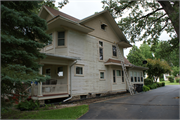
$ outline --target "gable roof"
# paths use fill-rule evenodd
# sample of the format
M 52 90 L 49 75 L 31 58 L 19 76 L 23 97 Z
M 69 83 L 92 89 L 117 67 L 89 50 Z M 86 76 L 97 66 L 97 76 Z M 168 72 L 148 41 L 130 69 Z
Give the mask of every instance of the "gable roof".
M 75 22 L 81 21 L 80 20 L 76 18 L 64 13 L 59 11 L 47 6 L 43 6 L 53 15 L 53 17 L 59 16 L 58 15 L 66 18 Z

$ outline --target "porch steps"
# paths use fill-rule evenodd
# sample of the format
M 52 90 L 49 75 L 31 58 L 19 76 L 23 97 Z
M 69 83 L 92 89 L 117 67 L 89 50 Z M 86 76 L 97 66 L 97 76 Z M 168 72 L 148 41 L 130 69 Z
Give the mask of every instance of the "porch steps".
M 117 56 L 121 62 L 123 71 L 124 73 L 125 79 L 128 86 L 129 91 L 131 95 L 134 95 L 134 88 L 130 81 L 129 77 L 128 76 L 126 68 L 124 64 L 124 60 L 123 62 L 124 58 L 124 56 L 122 56 L 122 55 L 119 48 L 118 44 L 115 42 L 114 42 L 117 50 L 118 56 Z

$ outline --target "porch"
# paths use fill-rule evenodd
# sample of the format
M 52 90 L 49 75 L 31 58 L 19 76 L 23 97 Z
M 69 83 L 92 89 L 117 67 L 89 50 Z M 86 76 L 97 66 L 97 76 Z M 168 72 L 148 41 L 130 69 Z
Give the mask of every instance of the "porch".
M 37 83 L 32 83 L 31 92 L 31 98 L 34 100 L 42 100 L 59 98 L 68 97 L 70 93 L 69 92 L 71 88 L 70 87 L 70 82 L 69 84 L 70 78 L 70 73 L 71 69 L 70 65 L 76 60 L 79 58 L 75 58 L 64 56 L 47 54 L 48 55 L 46 58 L 46 59 L 40 61 L 39 63 L 43 65 L 39 70 L 40 74 L 44 75 L 49 76 L 52 78 L 43 82 Z

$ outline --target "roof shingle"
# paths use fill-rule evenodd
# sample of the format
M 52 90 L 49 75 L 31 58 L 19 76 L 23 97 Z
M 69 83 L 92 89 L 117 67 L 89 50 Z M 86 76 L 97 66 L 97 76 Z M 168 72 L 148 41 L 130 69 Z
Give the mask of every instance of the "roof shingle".
M 109 58 L 108 61 L 104 62 L 107 63 L 120 63 L 121 65 L 121 61 L 120 60 L 116 60 Z M 124 64 L 127 64 L 132 65 L 128 60 L 124 57 Z

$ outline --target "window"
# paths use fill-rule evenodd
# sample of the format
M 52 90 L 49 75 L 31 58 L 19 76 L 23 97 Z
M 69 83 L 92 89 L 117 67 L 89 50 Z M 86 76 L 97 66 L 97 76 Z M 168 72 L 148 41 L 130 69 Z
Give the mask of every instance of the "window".
M 107 25 L 103 23 L 102 25 L 101 23 L 101 29 L 104 30 L 106 29 Z
M 48 76 L 51 76 L 51 73 L 49 68 L 48 69 L 47 68 L 45 72 L 47 73 L 44 73 Z
M 99 41 L 99 60 L 103 60 L 103 42 Z
M 140 82 L 140 72 L 138 72 L 138 82 Z
M 84 76 L 84 69 L 83 71 L 84 66 L 82 65 L 75 65 L 75 75 L 78 76 Z
M 104 80 L 104 72 L 100 72 L 100 79 Z
M 115 70 L 113 70 L 113 82 L 116 83 L 116 81 Z
M 121 71 L 120 70 L 116 70 L 117 76 L 121 76 Z
M 64 46 L 65 44 L 65 32 L 58 32 L 58 46 Z
M 50 34 L 49 34 L 51 38 L 51 40 L 48 41 L 48 45 L 52 44 L 52 33 Z
M 122 82 L 124 82 L 124 72 L 122 70 Z
M 58 67 L 57 74 L 59 77 L 63 77 L 63 67 Z
M 143 82 L 143 73 L 141 71 L 141 82 Z
M 112 46 L 113 56 L 117 56 L 117 51 L 116 46 Z
M 137 78 L 136 75 L 137 77 L 137 72 L 134 72 L 134 76 L 135 82 L 137 82 Z
M 133 72 L 131 70 L 130 74 L 131 78 L 131 82 L 133 82 Z

